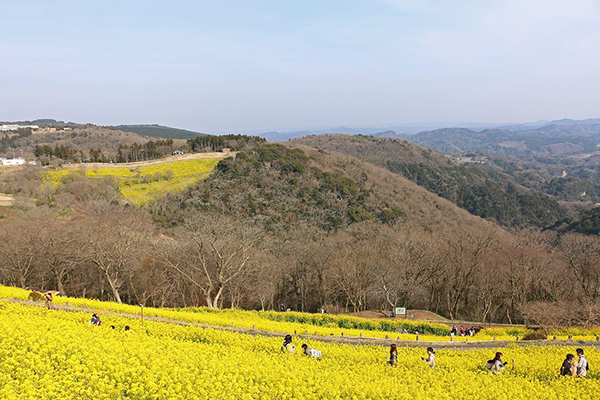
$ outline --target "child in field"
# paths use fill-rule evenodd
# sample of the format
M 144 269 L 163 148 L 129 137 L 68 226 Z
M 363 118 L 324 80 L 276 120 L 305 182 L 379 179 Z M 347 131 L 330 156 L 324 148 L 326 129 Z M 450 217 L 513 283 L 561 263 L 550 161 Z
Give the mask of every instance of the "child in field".
M 396 344 L 391 344 L 390 349 L 390 355 L 389 359 L 388 364 L 393 367 L 396 367 L 398 362 L 398 357 L 397 348 Z
M 89 324 L 98 326 L 101 325 L 101 320 L 100 320 L 98 311 L 95 311 L 92 316 L 91 321 L 90 319 Z
M 428 363 L 431 368 L 435 369 L 436 365 L 435 356 L 435 352 L 433 348 L 432 347 L 428 347 L 427 350 L 428 357 L 427 358 L 421 357 L 422 360 Z
M 585 377 L 589 368 L 589 365 L 585 356 L 584 357 L 584 352 L 582 348 L 578 348 L 577 350 L 576 348 L 576 353 L 579 358 L 577 362 L 577 371 L 576 369 L 577 376 Z
M 576 374 L 577 368 L 577 363 L 574 359 L 574 355 L 572 354 L 567 354 L 566 358 L 563 362 L 560 369 L 560 375 L 563 376 L 572 376 Z
M 499 352 L 498 351 L 495 355 L 494 359 L 490 360 L 488 360 L 485 367 L 495 375 L 499 375 L 505 367 L 506 365 L 507 364 L 502 362 L 503 354 Z
M 284 341 L 283 344 L 281 348 L 282 352 L 290 352 L 290 353 L 294 352 L 295 348 L 291 343 L 292 343 L 292 336 L 289 334 L 288 334 L 284 337 Z
M 321 351 L 311 348 L 308 347 L 307 344 L 302 344 L 303 353 L 308 356 L 314 358 L 315 358 L 320 361 L 321 359 L 322 354 Z

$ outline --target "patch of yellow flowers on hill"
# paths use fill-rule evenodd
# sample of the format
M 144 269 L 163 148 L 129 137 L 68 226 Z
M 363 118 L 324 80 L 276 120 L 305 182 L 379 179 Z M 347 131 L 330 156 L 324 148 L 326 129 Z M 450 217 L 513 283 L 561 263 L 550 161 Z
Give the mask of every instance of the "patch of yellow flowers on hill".
M 301 340 L 295 337 L 296 353 L 280 352 L 281 339 L 270 338 L 148 321 L 142 327 L 139 321 L 101 314 L 102 326 L 88 325 L 90 314 L 50 310 L 0 301 L 0 398 L 8 400 L 23 399 L 439 399 L 475 398 L 496 399 L 563 399 L 570 396 L 580 399 L 596 399 L 600 389 L 594 366 L 600 364 L 600 350 L 585 349 L 592 369 L 586 379 L 556 377 L 565 353 L 575 350 L 556 346 L 521 348 L 513 345 L 502 350 L 509 364 L 502 375 L 494 376 L 480 367 L 492 356 L 495 350 L 440 350 L 436 352 L 437 368 L 433 371 L 419 358 L 426 355 L 424 349 L 398 347 L 399 365 L 395 369 L 386 365 L 387 348 L 382 346 L 355 346 L 307 342 L 311 346 L 323 351 L 323 360 L 319 361 L 303 356 L 300 351 Z M 123 331 L 126 324 L 133 328 L 130 332 Z
M 168 192 L 179 191 L 201 179 L 203 175 L 213 170 L 221 159 L 216 157 L 208 159 L 197 159 L 168 162 L 129 169 L 124 167 L 79 169 L 62 169 L 50 171 L 45 174 L 44 179 L 56 186 L 62 183 L 65 177 L 74 174 L 85 175 L 89 177 L 100 177 L 111 176 L 117 179 L 120 185 L 120 190 L 124 197 L 136 205 L 140 205 Z

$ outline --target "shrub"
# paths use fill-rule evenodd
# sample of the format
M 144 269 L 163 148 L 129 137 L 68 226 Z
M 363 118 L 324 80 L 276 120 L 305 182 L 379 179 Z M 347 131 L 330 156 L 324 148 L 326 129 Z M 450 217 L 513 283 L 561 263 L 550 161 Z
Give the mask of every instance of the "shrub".
M 540 331 L 532 331 L 524 336 L 522 340 L 545 340 L 547 339 L 547 335 L 544 332 Z

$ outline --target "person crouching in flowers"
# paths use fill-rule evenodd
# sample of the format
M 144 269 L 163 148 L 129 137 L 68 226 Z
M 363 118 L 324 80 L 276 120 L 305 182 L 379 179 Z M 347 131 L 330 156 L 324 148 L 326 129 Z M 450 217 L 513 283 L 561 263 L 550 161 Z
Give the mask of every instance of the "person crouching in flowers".
M 284 337 L 284 341 L 282 345 L 281 350 L 283 352 L 288 352 L 293 353 L 295 349 L 295 347 L 291 344 L 292 342 L 292 336 L 289 334 L 288 334 Z
M 566 358 L 563 362 L 560 369 L 560 375 L 563 376 L 574 376 L 577 369 L 577 362 L 574 361 L 574 355 L 572 354 L 567 354 Z
M 494 359 L 490 360 L 488 360 L 485 367 L 495 375 L 499 375 L 505 367 L 506 365 L 507 364 L 502 362 L 503 354 L 499 352 L 498 351 L 495 355 Z
M 432 347 L 428 347 L 427 350 L 428 357 L 427 358 L 423 357 L 421 357 L 422 360 L 428 363 L 431 368 L 435 369 L 436 365 L 435 356 L 435 352 L 433 348 Z
M 391 344 L 390 349 L 390 355 L 389 359 L 388 364 L 393 367 L 396 367 L 398 362 L 398 357 L 397 348 L 395 344 Z
M 91 321 L 90 319 L 89 324 L 98 326 L 101 324 L 101 320 L 100 320 L 98 311 L 95 311 L 92 316 Z
M 303 353 L 308 356 L 314 358 L 315 358 L 320 361 L 322 356 L 322 352 L 318 350 L 311 348 L 308 347 L 307 344 L 302 344 Z

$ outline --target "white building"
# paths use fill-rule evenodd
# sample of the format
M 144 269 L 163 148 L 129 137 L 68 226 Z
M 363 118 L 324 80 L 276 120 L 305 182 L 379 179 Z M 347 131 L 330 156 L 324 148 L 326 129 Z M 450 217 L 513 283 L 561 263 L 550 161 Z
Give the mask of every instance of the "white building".
M 24 165 L 26 164 L 26 160 L 24 158 L 18 157 L 16 158 L 0 158 L 0 162 L 2 166 L 13 166 Z
M 14 124 L 16 125 L 0 125 L 0 131 L 11 131 L 21 129 L 29 128 L 33 129 L 37 129 L 40 127 L 36 125 L 18 125 Z

